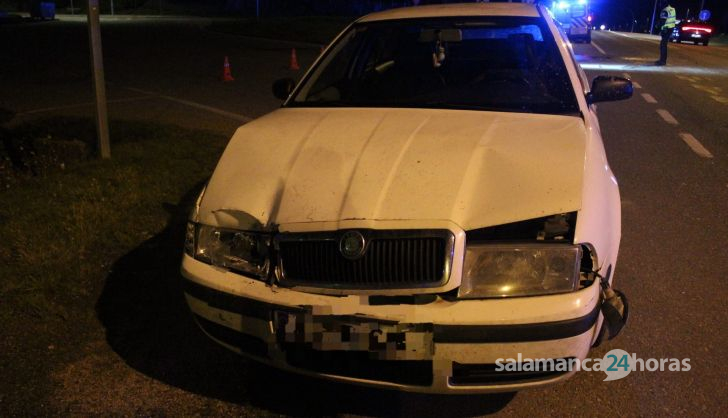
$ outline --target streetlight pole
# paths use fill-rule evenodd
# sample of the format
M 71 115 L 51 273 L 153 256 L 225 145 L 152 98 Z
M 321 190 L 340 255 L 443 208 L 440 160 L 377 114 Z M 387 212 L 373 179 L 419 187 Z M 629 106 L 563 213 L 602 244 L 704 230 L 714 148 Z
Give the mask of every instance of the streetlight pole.
M 655 0 L 654 3 L 653 11 L 650 29 L 650 34 L 653 34 L 655 23 L 655 17 L 656 13 L 657 5 L 658 0 Z
M 99 13 L 99 0 L 88 0 L 88 12 L 87 16 L 91 61 L 92 73 L 96 102 L 96 120 L 98 147 L 99 154 L 102 159 L 106 159 L 110 158 L 110 146 L 105 83 L 104 78 Z
M 630 32 L 633 33 L 634 31 L 635 22 L 636 22 L 634 13 L 631 8 L 624 6 L 622 6 L 622 8 L 629 12 L 631 16 L 631 26 L 630 24 L 631 29 Z

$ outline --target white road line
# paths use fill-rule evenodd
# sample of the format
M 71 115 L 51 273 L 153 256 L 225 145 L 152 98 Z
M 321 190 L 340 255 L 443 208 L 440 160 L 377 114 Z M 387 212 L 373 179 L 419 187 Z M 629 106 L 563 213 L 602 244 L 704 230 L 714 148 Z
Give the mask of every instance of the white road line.
M 656 111 L 662 118 L 666 123 L 673 125 L 678 125 L 679 123 L 667 110 L 663 109 L 657 109 Z
M 652 104 L 658 103 L 656 99 L 650 94 L 646 93 L 641 93 L 642 96 L 647 103 L 651 103 Z
M 146 94 L 150 96 L 167 100 L 177 103 L 203 110 L 243 122 L 250 122 L 253 118 L 243 115 L 227 111 L 217 108 L 199 103 L 170 96 L 160 94 L 130 87 L 125 87 L 126 89 L 140 93 Z
M 682 132 L 678 134 L 684 142 L 699 156 L 705 158 L 713 158 L 713 156 L 694 136 L 689 133 Z
M 696 77 L 690 76 L 680 75 L 676 75 L 676 77 L 683 80 L 688 81 L 692 83 L 696 83 L 698 81 Z
M 598 50 L 602 55 L 607 55 L 605 51 L 598 45 L 594 42 L 592 41 L 591 43 L 594 48 Z
M 718 87 L 717 89 L 713 87 L 704 86 L 699 84 L 691 83 L 691 86 L 696 89 L 706 92 L 712 95 L 716 95 L 716 96 L 720 94 L 720 90 Z
M 629 78 L 632 83 L 632 86 L 637 89 L 642 89 L 642 86 L 637 82 L 630 79 L 632 78 L 630 73 L 625 72 L 624 74 L 623 72 L 623 77 L 627 78 L 628 80 Z
M 619 72 L 626 70 L 630 70 L 632 72 L 647 73 L 668 74 L 672 75 L 683 74 L 703 74 L 711 76 L 717 76 L 724 77 L 728 76 L 728 68 L 718 67 L 713 68 L 690 66 L 669 65 L 667 66 L 655 66 L 651 64 L 652 60 L 642 57 L 638 62 L 630 63 L 609 63 L 581 62 L 581 67 L 585 70 L 595 70 Z
M 18 112 L 17 115 L 18 116 L 33 114 L 50 112 L 70 109 L 91 106 L 95 106 L 97 102 L 85 102 L 69 105 L 34 109 L 22 112 Z M 128 98 L 107 100 L 107 103 L 120 103 L 136 101 L 141 100 L 147 100 L 151 98 L 148 96 L 141 96 L 139 97 L 134 97 Z
M 634 36 L 639 34 L 632 34 L 628 35 L 621 33 L 613 31 L 605 31 L 605 33 L 612 34 L 624 37 L 635 40 L 643 41 L 653 43 L 659 44 L 661 40 L 657 39 L 648 39 L 647 40 L 646 35 L 638 36 Z

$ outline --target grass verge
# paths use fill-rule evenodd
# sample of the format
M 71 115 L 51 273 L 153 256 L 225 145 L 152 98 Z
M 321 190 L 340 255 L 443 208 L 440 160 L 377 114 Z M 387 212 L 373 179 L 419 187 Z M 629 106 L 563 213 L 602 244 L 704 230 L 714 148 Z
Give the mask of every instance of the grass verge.
M 40 174 L 26 176 L 11 188 L 0 192 L 0 321 L 18 317 L 55 318 L 66 319 L 75 302 L 96 295 L 115 260 L 165 228 L 170 218 L 170 207 L 176 208 L 181 197 L 187 194 L 209 176 L 228 139 L 219 135 L 153 123 L 135 122 L 113 122 L 111 126 L 112 160 L 85 159 L 55 170 L 45 170 Z M 4 134 L 24 138 L 53 138 L 62 141 L 81 141 L 93 147 L 93 122 L 89 120 L 50 119 L 17 128 Z

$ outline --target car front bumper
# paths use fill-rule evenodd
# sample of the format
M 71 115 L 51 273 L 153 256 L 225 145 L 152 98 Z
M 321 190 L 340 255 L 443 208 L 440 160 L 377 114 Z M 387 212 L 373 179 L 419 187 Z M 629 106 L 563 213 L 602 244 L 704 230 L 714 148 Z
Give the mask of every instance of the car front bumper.
M 197 322 L 206 334 L 227 348 L 260 362 L 282 369 L 352 383 L 424 393 L 477 393 L 510 391 L 557 382 L 574 373 L 566 371 L 514 372 L 494 371 L 497 359 L 582 359 L 586 357 L 601 323 L 599 311 L 599 285 L 595 284 L 573 293 L 523 298 L 449 301 L 438 297 L 428 303 L 418 304 L 373 303 L 368 296 L 356 295 L 340 297 L 306 293 L 276 287 L 202 263 L 185 255 L 182 264 L 185 297 Z M 407 330 L 406 349 L 391 351 L 392 345 L 378 353 L 365 350 L 349 351 L 312 344 L 310 335 L 284 336 L 278 319 L 282 316 L 317 318 L 331 318 L 379 324 Z

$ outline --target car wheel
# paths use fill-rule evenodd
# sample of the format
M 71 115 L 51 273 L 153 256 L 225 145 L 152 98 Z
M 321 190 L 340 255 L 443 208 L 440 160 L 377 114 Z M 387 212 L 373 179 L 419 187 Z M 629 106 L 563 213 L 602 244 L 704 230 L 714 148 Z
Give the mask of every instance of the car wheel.
M 675 42 L 679 44 L 680 43 L 683 41 L 679 38 L 676 38 Z
M 703 44 L 703 46 L 708 46 L 709 41 L 704 41 Z

